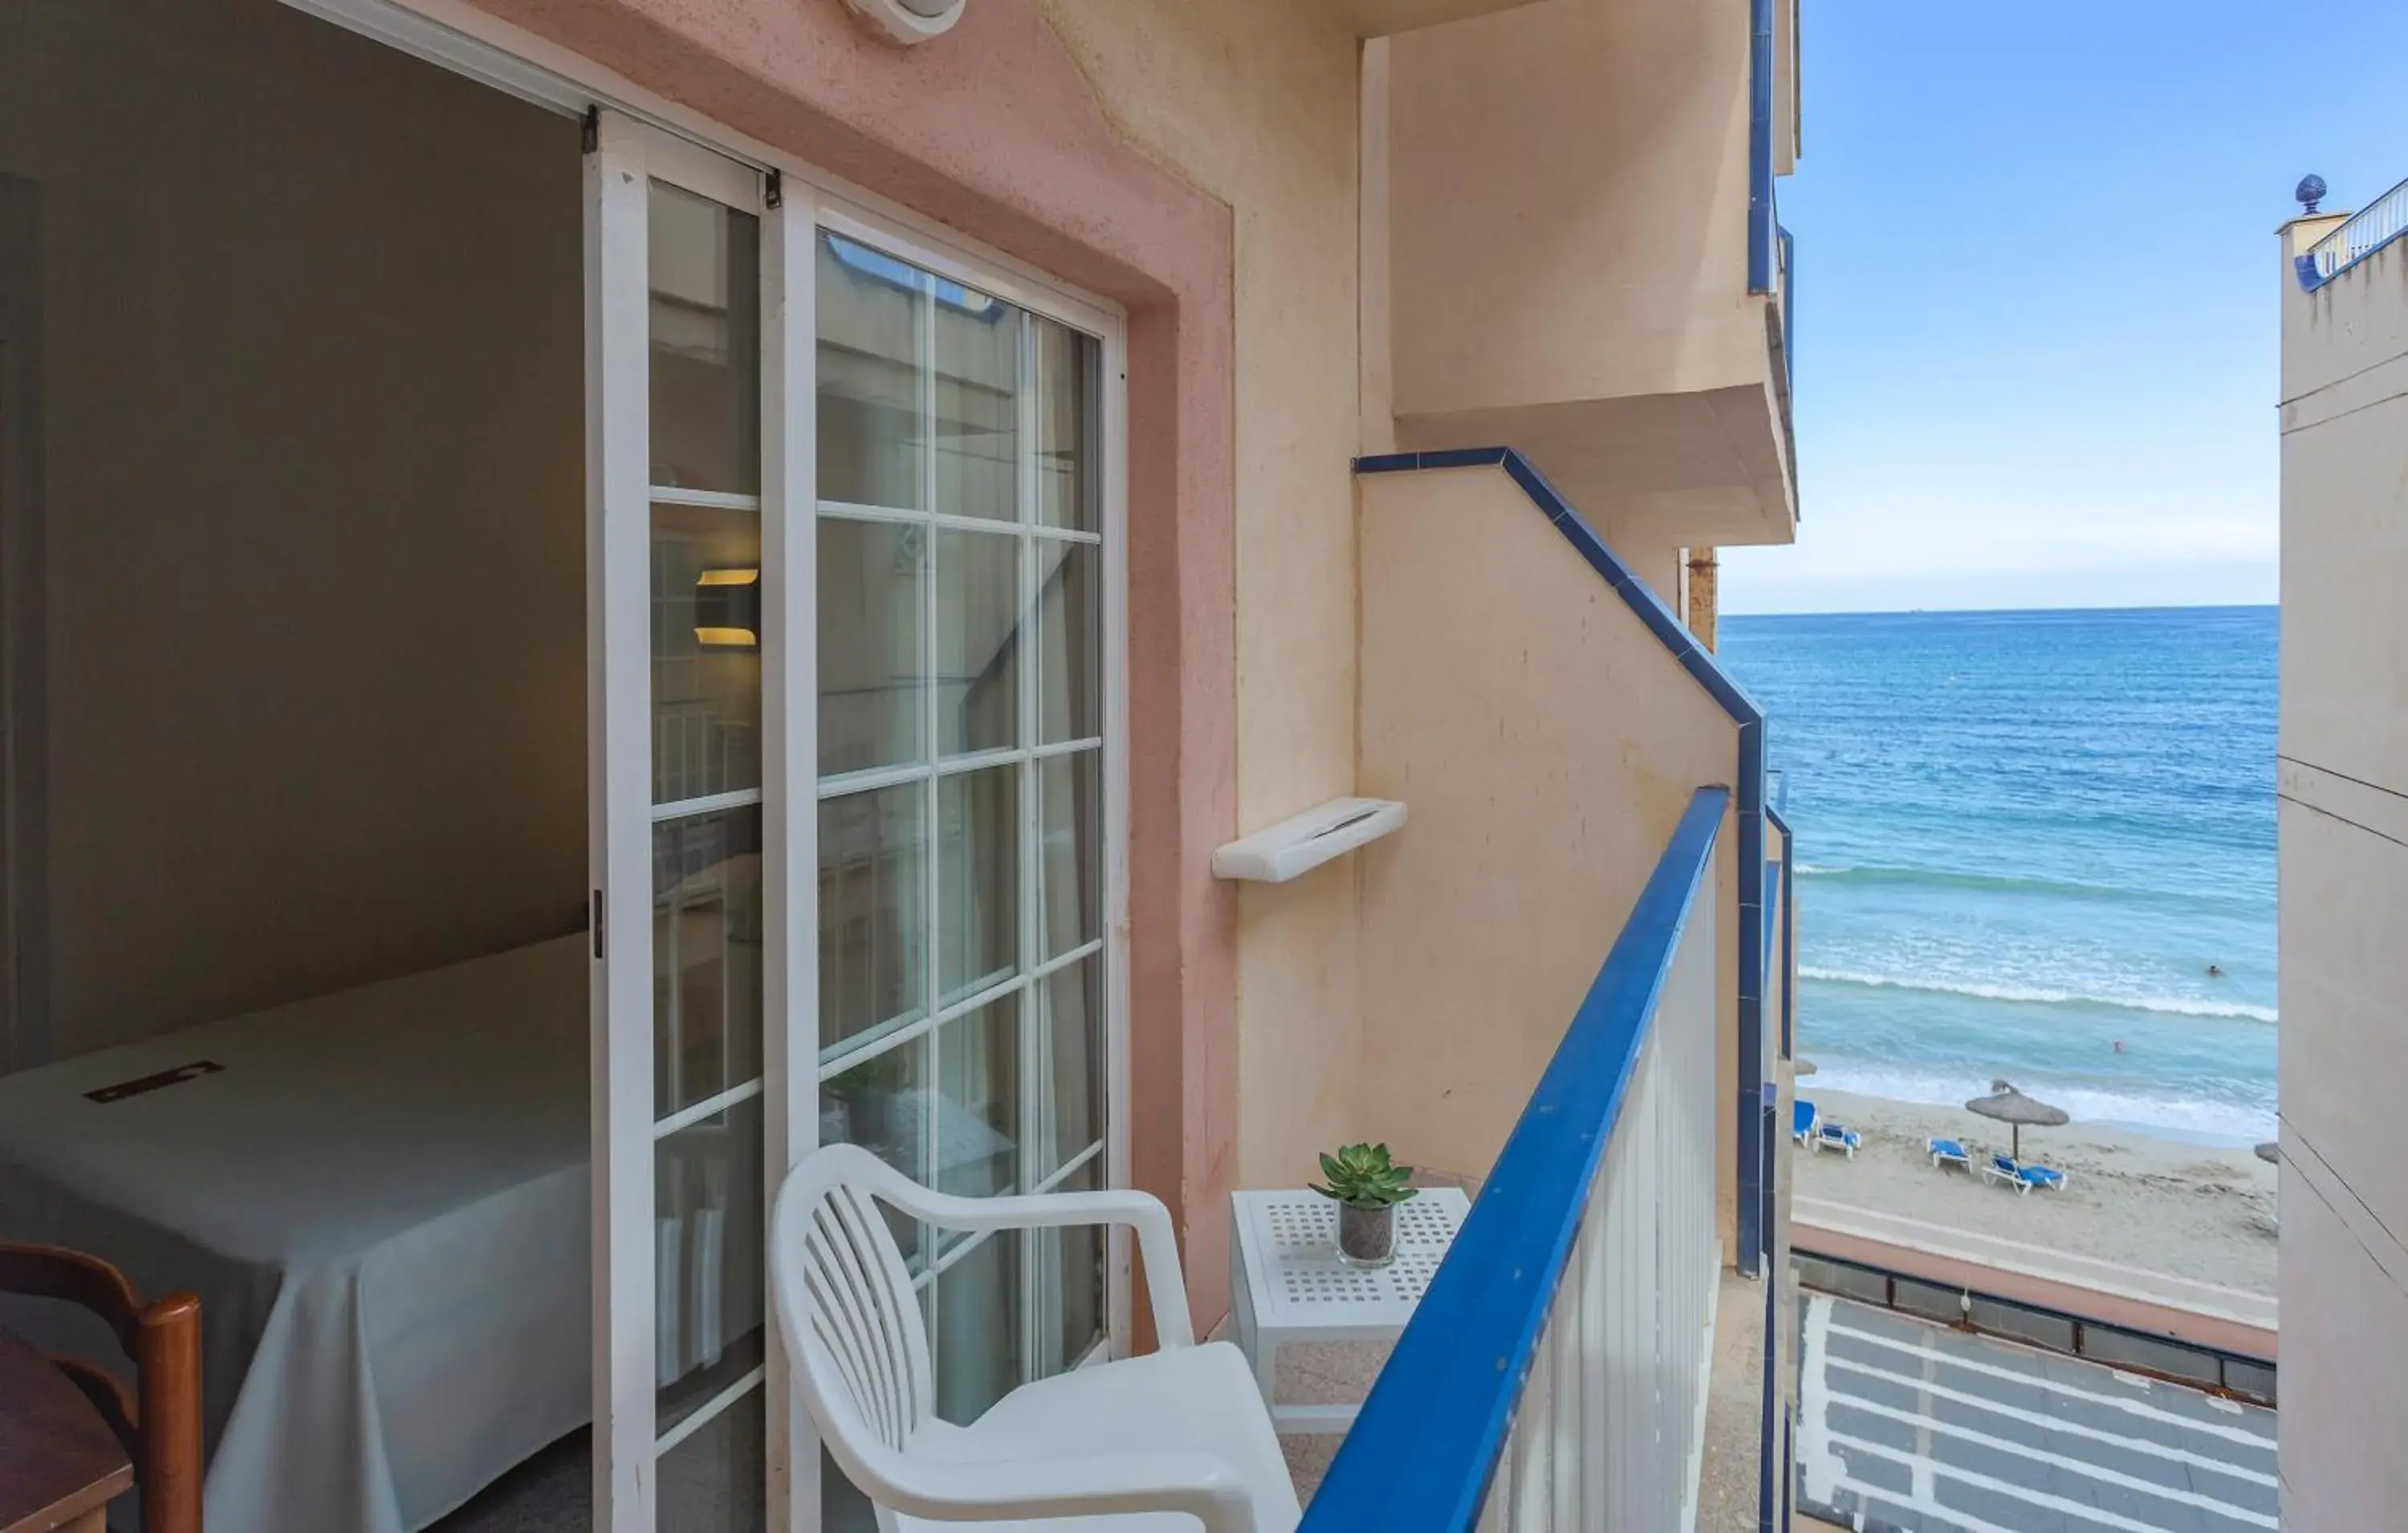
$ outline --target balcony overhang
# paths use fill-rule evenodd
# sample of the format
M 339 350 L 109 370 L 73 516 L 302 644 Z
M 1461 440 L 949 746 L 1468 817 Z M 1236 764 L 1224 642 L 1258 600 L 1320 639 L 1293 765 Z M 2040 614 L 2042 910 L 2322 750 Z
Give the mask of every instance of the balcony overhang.
M 1394 35 L 1533 4 L 1536 0 L 1327 0 L 1331 7 L 1360 37 L 1370 37 Z
M 1397 417 L 1398 444 L 1402 451 L 1425 451 L 1505 442 L 1522 451 L 1571 501 L 1615 529 L 1617 536 L 1693 547 L 1786 543 L 1795 539 L 1796 502 L 1782 402 L 1769 375 L 1764 381 L 1716 388 L 1470 409 L 1445 414 Z

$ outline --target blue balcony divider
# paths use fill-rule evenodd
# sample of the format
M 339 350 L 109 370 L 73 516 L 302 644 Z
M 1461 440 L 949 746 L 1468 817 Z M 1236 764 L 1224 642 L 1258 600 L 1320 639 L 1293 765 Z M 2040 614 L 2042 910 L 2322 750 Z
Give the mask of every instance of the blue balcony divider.
M 1775 218 L 1773 197 L 1774 0 L 1752 0 L 1749 164 L 1750 207 L 1748 251 L 1748 279 L 1750 293 L 1767 293 L 1772 291 Z
M 1737 850 L 1742 869 L 1762 869 L 1765 855 L 1766 723 L 1760 708 L 1643 580 L 1608 545 L 1522 453 L 1506 446 L 1490 446 L 1368 456 L 1354 460 L 1357 474 L 1500 467 L 1733 722 L 1738 735 L 1735 765 Z M 1765 887 L 1761 877 L 1744 874 L 1739 880 L 1738 927 L 1739 1050 L 1734 1156 L 1739 1180 L 1736 1268 L 1751 1277 L 1762 1272 L 1768 1188 L 1762 1106 L 1765 1071 L 1764 962 Z
M 1487 1497 L 1522 1392 L 1692 905 L 1707 878 L 1729 792 L 1711 786 L 1697 790 L 1458 1234 L 1306 1512 L 1299 1533 L 1460 1533 L 1472 1527 Z

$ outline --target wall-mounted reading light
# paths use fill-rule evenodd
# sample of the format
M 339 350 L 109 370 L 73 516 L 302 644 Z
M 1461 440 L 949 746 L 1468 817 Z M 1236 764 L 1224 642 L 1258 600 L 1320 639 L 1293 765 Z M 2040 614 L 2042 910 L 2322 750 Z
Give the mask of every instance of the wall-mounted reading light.
M 756 568 L 705 568 L 697 577 L 695 596 L 695 632 L 697 642 L 707 648 L 758 649 L 760 571 Z

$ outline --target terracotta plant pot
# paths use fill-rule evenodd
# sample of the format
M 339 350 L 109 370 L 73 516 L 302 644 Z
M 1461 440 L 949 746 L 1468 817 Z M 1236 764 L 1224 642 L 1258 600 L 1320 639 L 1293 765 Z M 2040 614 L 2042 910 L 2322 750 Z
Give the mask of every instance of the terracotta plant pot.
M 1387 1266 L 1395 1255 L 1395 1206 L 1362 1207 L 1341 1202 L 1338 1210 L 1338 1253 L 1341 1261 L 1350 1266 L 1373 1268 Z

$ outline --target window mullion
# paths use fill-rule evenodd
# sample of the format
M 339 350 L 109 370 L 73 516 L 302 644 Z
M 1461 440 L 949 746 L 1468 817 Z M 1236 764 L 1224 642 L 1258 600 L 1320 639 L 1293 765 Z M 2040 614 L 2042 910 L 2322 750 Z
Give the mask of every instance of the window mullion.
M 1038 394 L 1034 324 L 1024 311 L 1018 318 L 1015 469 L 1018 489 L 1021 647 L 1025 661 L 1020 668 L 1020 867 L 1023 996 L 1018 1040 L 1020 1053 L 1017 1190 L 1027 1191 L 1036 1185 L 1039 1163 L 1040 1041 L 1047 997 L 1034 977 L 1041 953 L 1041 804 L 1039 792 L 1039 769 L 1032 752 L 1038 741 L 1039 690 L 1043 662 L 1034 544 L 1028 529 L 1037 518 Z M 1021 1316 L 1020 1376 L 1025 1383 L 1040 1376 L 1037 1341 L 1041 1330 L 1040 1251 L 1051 1237 L 1038 1231 L 1021 1240 L 1019 1294 Z
M 941 716 L 938 555 L 938 538 L 933 522 L 922 522 L 922 577 L 923 752 L 930 769 L 922 788 L 925 852 L 922 860 L 924 943 L 921 955 L 924 1005 L 933 1019 L 939 1009 L 942 928 L 940 860 L 943 852 L 942 797 L 934 766 L 940 754 L 939 726 Z M 933 283 L 923 281 L 919 296 L 920 324 L 915 347 L 921 430 L 921 509 L 924 514 L 936 509 L 938 479 L 935 297 Z M 921 1163 L 928 1185 L 940 1183 L 941 1023 L 932 1022 L 921 1049 L 924 1065 Z M 932 1271 L 929 1334 L 932 1377 L 940 1378 L 941 1328 L 935 1325 L 934 1285 L 938 1234 L 932 1226 L 922 1225 L 919 1238 Z

